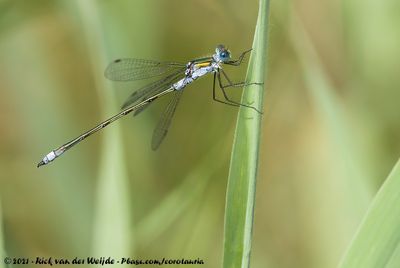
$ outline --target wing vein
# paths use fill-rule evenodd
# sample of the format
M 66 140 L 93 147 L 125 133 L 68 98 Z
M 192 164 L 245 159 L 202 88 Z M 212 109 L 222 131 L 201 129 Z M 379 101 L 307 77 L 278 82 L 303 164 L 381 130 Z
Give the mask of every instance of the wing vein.
M 172 121 L 172 119 L 176 110 L 176 108 L 183 93 L 183 90 L 178 90 L 180 91 L 175 91 L 173 96 L 169 103 L 168 104 L 157 125 L 153 133 L 151 147 L 153 150 L 157 150 L 160 145 L 167 134 Z
M 105 71 L 105 77 L 111 80 L 116 81 L 131 81 L 145 79 L 153 77 L 179 69 L 186 66 L 184 64 L 176 62 L 161 62 L 157 61 L 140 59 L 130 58 L 126 58 L 122 59 L 118 59 L 109 64 Z

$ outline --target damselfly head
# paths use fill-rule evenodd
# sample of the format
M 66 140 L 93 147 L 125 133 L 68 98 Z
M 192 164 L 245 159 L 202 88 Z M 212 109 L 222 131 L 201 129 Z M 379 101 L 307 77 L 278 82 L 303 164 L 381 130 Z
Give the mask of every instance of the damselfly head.
M 216 54 L 214 56 L 215 60 L 217 60 L 219 62 L 226 62 L 230 60 L 231 58 L 231 54 L 229 50 L 223 45 L 218 45 L 216 48 Z

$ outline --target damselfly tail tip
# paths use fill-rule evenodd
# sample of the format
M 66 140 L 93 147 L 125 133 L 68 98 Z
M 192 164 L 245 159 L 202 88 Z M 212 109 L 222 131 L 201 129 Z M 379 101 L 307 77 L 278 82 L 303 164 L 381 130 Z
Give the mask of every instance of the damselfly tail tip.
M 39 168 L 39 167 L 47 164 L 51 162 L 57 157 L 62 153 L 59 153 L 58 155 L 54 152 L 56 151 L 52 151 L 46 155 L 37 165 L 37 168 Z
M 37 164 L 37 168 L 39 168 L 41 166 L 45 165 L 46 163 L 42 160 Z

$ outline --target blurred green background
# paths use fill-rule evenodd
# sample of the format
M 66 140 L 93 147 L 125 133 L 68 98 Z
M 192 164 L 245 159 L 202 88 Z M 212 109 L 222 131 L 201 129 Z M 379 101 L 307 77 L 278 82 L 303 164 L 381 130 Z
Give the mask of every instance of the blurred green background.
M 150 149 L 152 131 L 169 97 L 163 98 L 135 119 L 128 116 L 77 146 L 50 165 L 37 169 L 36 164 L 48 152 L 117 112 L 126 97 L 145 82 L 123 83 L 107 81 L 102 74 L 108 63 L 121 56 L 186 62 L 213 52 L 216 45 L 222 43 L 229 47 L 235 57 L 251 46 L 257 14 L 257 1 L 195 1 L 71 0 L 44 1 L 1 0 L 0 5 L 0 106 L 1 126 L 0 183 L 2 231 L 2 243 L 8 256 L 36 257 L 130 256 L 136 258 L 199 258 L 205 261 L 204 267 L 220 267 L 222 258 L 225 194 L 234 126 L 237 109 L 212 101 L 212 78 L 201 79 L 186 89 L 167 137 L 156 153 Z M 257 190 L 251 267 L 336 267 L 372 198 L 400 155 L 399 125 L 400 43 L 400 2 L 395 0 L 375 1 L 306 1 L 272 1 L 271 6 L 268 73 L 265 98 L 264 126 Z M 226 67 L 236 82 L 245 78 L 245 65 L 238 69 Z M 231 94 L 237 100 L 240 96 L 240 90 L 232 89 Z

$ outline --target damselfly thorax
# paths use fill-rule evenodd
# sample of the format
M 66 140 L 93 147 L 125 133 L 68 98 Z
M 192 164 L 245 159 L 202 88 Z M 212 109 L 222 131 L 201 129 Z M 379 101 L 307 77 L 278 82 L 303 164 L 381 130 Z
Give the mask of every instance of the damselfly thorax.
M 172 87 L 176 90 L 181 90 L 194 81 L 199 78 L 209 73 L 216 72 L 220 67 L 220 66 L 217 62 L 209 61 L 208 62 L 198 63 L 189 62 L 187 65 L 187 69 L 185 72 L 185 77 L 180 80 L 172 85 Z

